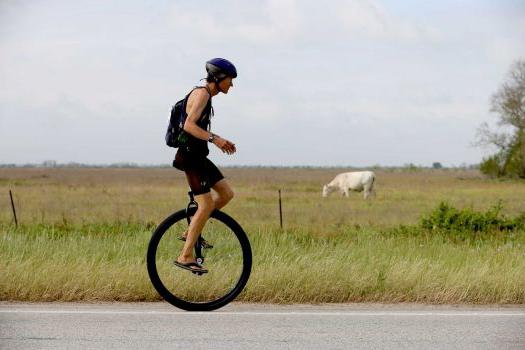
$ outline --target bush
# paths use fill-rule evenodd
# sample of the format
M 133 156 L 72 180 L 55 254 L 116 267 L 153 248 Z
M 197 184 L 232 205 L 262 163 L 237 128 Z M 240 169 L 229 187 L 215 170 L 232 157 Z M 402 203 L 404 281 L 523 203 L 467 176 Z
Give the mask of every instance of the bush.
M 511 231 L 525 229 L 525 213 L 513 218 L 508 218 L 500 214 L 502 207 L 501 202 L 484 212 L 479 212 L 475 211 L 471 208 L 466 208 L 459 210 L 445 202 L 441 202 L 438 207 L 429 214 L 421 218 L 420 226 L 427 230 L 451 231 L 462 232 L 480 232 L 503 231 Z

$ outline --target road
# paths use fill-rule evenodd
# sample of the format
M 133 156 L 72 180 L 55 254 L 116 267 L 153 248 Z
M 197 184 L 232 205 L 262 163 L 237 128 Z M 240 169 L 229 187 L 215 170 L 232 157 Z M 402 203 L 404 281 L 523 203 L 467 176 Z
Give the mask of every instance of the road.
M 215 312 L 205 313 L 192 313 L 180 311 L 165 303 L 104 303 L 100 304 L 54 303 L 31 304 L 1 302 L 0 307 L 0 349 L 193 349 L 385 349 L 525 349 L 525 307 L 484 307 L 426 306 L 409 304 L 391 305 L 372 304 L 302 305 L 283 306 L 235 303 Z

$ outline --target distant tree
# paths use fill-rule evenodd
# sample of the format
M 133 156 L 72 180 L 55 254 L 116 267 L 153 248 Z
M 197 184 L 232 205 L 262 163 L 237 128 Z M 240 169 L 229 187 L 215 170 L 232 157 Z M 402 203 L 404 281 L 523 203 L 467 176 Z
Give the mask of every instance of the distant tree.
M 57 167 L 57 162 L 54 160 L 44 160 L 46 161 L 42 162 L 42 166 L 48 168 L 53 168 Z
M 408 164 L 404 164 L 403 169 L 404 171 L 411 172 L 416 172 L 420 170 L 420 168 L 416 165 L 412 163 L 406 163 Z
M 483 123 L 478 130 L 478 137 L 477 144 L 483 146 L 491 145 L 497 147 L 497 153 L 488 157 L 484 158 L 480 166 L 480 170 L 487 175 L 499 177 L 505 176 L 525 178 L 525 60 L 517 60 L 512 66 L 507 78 L 497 92 L 492 96 L 491 105 L 491 112 L 498 113 L 498 120 L 497 124 L 501 131 L 492 131 L 489 127 L 487 123 Z
M 439 162 L 435 162 L 432 164 L 432 168 L 435 169 L 442 169 L 443 167 L 441 163 Z
M 502 169 L 500 165 L 501 164 L 503 163 L 502 159 L 501 159 L 503 155 L 501 154 L 496 154 L 491 156 L 490 156 L 483 159 L 482 163 L 480 165 L 480 171 L 484 174 L 494 178 L 504 176 Z

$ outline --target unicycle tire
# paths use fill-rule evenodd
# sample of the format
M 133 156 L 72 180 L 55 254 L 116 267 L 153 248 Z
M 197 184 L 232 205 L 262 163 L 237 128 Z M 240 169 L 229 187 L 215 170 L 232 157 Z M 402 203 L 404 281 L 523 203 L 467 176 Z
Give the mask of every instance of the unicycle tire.
M 252 253 L 250 243 L 246 234 L 242 228 L 232 217 L 218 210 L 213 211 L 202 233 L 202 237 L 214 244 L 212 249 L 202 249 L 203 255 L 203 265 L 210 271 L 203 274 L 185 270 L 175 266 L 173 262 L 179 255 L 184 243 L 179 239 L 180 235 L 188 226 L 188 218 L 195 214 L 196 208 L 179 210 L 166 218 L 154 231 L 149 243 L 147 253 L 147 268 L 150 279 L 154 287 L 162 298 L 174 306 L 187 311 L 210 311 L 223 307 L 233 300 L 242 292 L 250 276 L 252 263 Z

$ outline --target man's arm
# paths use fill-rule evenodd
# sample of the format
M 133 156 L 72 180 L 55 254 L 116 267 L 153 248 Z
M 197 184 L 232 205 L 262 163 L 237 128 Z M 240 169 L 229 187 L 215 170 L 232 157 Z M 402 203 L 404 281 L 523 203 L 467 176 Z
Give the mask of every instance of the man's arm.
M 185 132 L 186 132 L 195 137 L 202 140 L 208 140 L 210 133 L 203 129 L 198 126 L 197 123 L 207 103 L 209 98 L 209 94 L 203 89 L 196 89 L 191 94 L 188 99 L 189 111 L 183 128 Z
M 207 141 L 212 134 L 198 126 L 197 123 L 209 99 L 209 94 L 203 89 L 195 89 L 189 97 L 188 100 L 189 111 L 183 128 L 185 132 L 186 132 L 199 139 Z M 231 142 L 216 135 L 215 136 L 213 143 L 225 153 L 232 154 L 236 151 L 235 145 Z

